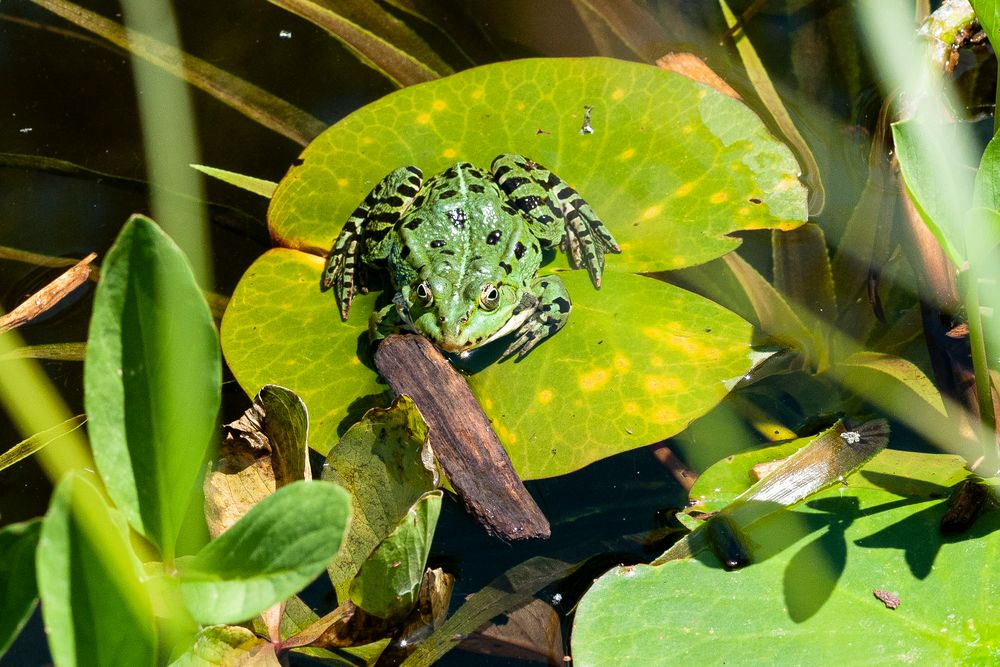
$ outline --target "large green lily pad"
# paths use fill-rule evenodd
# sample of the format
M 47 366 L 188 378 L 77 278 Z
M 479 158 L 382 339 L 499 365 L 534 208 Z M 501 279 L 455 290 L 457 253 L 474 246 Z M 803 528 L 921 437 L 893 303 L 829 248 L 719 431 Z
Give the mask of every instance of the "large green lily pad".
M 885 451 L 847 480 L 847 484 L 824 491 L 792 511 L 782 511 L 754 525 L 746 535 L 755 546 L 755 562 L 745 569 L 727 573 L 707 548 L 692 558 L 653 566 L 617 567 L 598 579 L 579 605 L 573 630 L 573 661 L 579 665 L 657 664 L 668 651 L 672 661 L 741 664 L 808 664 L 819 655 L 835 656 L 839 664 L 963 664 L 992 661 L 1000 647 L 1000 624 L 997 620 L 1000 577 L 990 565 L 1000 553 L 1000 511 L 986 512 L 967 534 L 945 538 L 938 529 L 950 485 L 966 476 L 958 457 Z M 899 607 L 891 611 L 874 592 L 888 592 L 899 598 Z M 729 473 L 714 477 L 726 487 Z M 732 470 L 744 466 L 727 462 Z
M 806 190 L 797 177 L 799 168 L 790 150 L 772 137 L 757 116 L 740 102 L 685 77 L 650 66 L 602 58 L 579 59 L 533 59 L 491 65 L 399 91 L 353 113 L 312 142 L 276 189 L 268 217 L 273 240 L 282 245 L 324 255 L 351 212 L 377 182 L 396 167 L 413 163 L 429 176 L 460 160 L 488 167 L 497 153 L 521 153 L 549 167 L 577 189 L 593 206 L 622 246 L 623 255 L 608 259 L 611 269 L 646 272 L 691 266 L 716 258 L 739 245 L 739 241 L 725 235 L 736 230 L 798 227 L 806 218 Z M 581 133 L 585 107 L 591 107 L 592 134 Z
M 315 422 L 311 446 L 325 454 L 344 430 L 374 404 L 385 404 L 384 387 L 371 367 L 365 324 L 378 295 L 355 299 L 349 322 L 341 323 L 332 294 L 318 291 L 323 259 L 342 224 L 375 183 L 400 164 L 416 164 L 428 175 L 462 159 L 487 166 L 498 153 L 519 152 L 548 165 L 586 197 L 620 242 L 624 254 L 609 257 L 602 290 L 595 291 L 583 271 L 563 273 L 574 303 L 568 326 L 521 361 L 492 364 L 470 377 L 471 384 L 523 479 L 567 473 L 600 458 L 674 435 L 726 395 L 725 383 L 750 368 L 750 326 L 727 310 L 673 286 L 631 274 L 688 266 L 713 259 L 739 245 L 728 233 L 744 229 L 794 227 L 806 219 L 806 199 L 792 155 L 743 104 L 683 77 L 648 66 L 599 58 L 518 61 L 479 68 L 394 93 L 344 119 L 311 143 L 276 190 L 269 214 L 272 237 L 280 247 L 266 253 L 245 273 L 231 301 L 222 326 L 223 348 L 238 382 L 251 394 L 269 382 L 290 387 L 304 399 Z M 585 106 L 591 107 L 592 134 L 580 133 Z M 483 366 L 497 350 L 473 353 Z M 561 259 L 543 270 L 565 267 Z

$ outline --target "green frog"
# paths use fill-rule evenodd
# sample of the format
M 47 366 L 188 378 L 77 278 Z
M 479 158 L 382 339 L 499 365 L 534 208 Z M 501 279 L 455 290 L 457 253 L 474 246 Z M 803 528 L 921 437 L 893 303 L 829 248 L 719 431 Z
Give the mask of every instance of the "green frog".
M 446 352 L 464 354 L 469 350 L 512 333 L 514 338 L 502 356 L 525 355 L 567 323 L 572 301 L 563 281 L 556 275 L 538 276 L 543 250 L 560 244 L 575 268 L 585 267 L 595 288 L 600 289 L 605 253 L 621 253 L 619 245 L 588 204 L 567 183 L 540 164 L 517 154 L 498 155 L 488 173 L 465 161 L 424 180 L 421 170 L 413 166 L 400 167 L 381 180 L 352 214 L 332 247 L 322 280 L 323 290 L 333 288 L 344 321 L 356 292 L 367 292 L 362 269 L 386 270 L 396 291 L 391 304 L 371 314 L 370 330 L 374 340 L 402 328 L 424 335 Z

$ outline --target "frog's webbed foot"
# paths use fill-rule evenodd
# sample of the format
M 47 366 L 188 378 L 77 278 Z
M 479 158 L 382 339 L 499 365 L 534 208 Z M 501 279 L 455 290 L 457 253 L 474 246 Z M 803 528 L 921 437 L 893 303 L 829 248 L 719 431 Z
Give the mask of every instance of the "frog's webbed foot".
M 502 356 L 507 357 L 517 352 L 519 358 L 526 356 L 533 348 L 560 329 L 566 324 L 571 308 L 570 296 L 563 282 L 559 277 L 551 275 L 538 278 L 533 285 L 533 292 L 515 310 L 513 316 L 516 317 L 526 311 L 531 311 L 526 320 L 516 331 L 517 338 L 507 347 Z
M 571 265 L 575 268 L 586 268 L 595 288 L 600 289 L 604 264 L 605 253 L 618 254 L 621 250 L 614 238 L 589 206 L 574 190 L 563 205 L 567 211 L 565 229 L 561 244 L 564 253 L 568 255 Z M 566 186 L 563 192 L 572 188 Z
M 551 247 L 559 242 L 574 268 L 586 268 L 594 286 L 600 288 L 605 253 L 618 254 L 621 250 L 614 238 L 589 205 L 571 186 L 543 166 L 520 155 L 507 154 L 498 156 L 491 166 L 497 183 L 518 210 L 528 218 L 532 232 Z
M 367 292 L 359 269 L 364 260 L 384 259 L 387 255 L 392 239 L 391 230 L 402 214 L 407 209 L 422 185 L 422 172 L 417 167 L 409 166 L 396 169 L 380 181 L 351 215 L 333 244 L 323 274 L 321 285 L 322 290 L 334 289 L 342 320 L 347 320 L 353 298 L 359 292 Z

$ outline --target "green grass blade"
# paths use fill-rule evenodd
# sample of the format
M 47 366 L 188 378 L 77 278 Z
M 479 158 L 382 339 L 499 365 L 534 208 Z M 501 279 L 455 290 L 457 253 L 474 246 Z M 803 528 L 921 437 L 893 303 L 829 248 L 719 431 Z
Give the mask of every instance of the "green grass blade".
M 195 57 L 143 34 L 129 30 L 116 23 L 66 0 L 30 0 L 36 4 L 87 30 L 100 36 L 195 86 L 251 119 L 301 145 L 305 145 L 326 128 L 326 124 L 291 104 L 246 81 Z
M 819 166 L 806 141 L 799 132 L 783 104 L 779 95 L 769 77 L 763 64 L 743 30 L 740 26 L 734 34 L 736 46 L 756 93 L 787 141 L 792 145 L 803 164 L 803 173 L 802 178 L 810 188 L 809 211 L 811 216 L 819 215 L 825 206 L 825 191 L 821 178 Z M 727 25 L 732 29 L 738 26 L 736 19 L 725 0 L 719 0 Z
M 390 79 L 394 84 L 402 87 L 439 78 L 439 73 L 417 58 L 384 39 L 337 13 L 311 0 L 268 0 L 274 4 L 307 20 L 322 28 L 341 41 L 358 54 L 363 61 Z
M 78 429 L 86 420 L 86 415 L 77 415 L 66 421 L 42 432 L 35 434 L 15 445 L 0 455 L 0 471 L 11 466 L 35 453 L 61 437 Z
M 266 198 L 270 199 L 277 185 L 275 182 L 204 165 L 192 164 L 192 168 L 209 176 Z

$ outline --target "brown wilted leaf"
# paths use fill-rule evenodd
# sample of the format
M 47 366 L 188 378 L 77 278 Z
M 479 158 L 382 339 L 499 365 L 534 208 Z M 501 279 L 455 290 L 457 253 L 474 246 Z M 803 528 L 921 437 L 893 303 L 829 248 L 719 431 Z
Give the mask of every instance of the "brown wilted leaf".
M 259 501 L 285 484 L 312 477 L 307 458 L 308 454 L 307 436 L 308 420 L 305 407 L 293 391 L 275 385 L 267 385 L 260 390 L 252 406 L 237 420 L 223 427 L 224 435 L 217 458 L 212 462 L 204 483 L 206 521 L 212 538 L 216 537 L 237 521 Z
M 680 74 L 695 81 L 709 86 L 722 93 L 735 99 L 741 100 L 740 95 L 720 77 L 699 57 L 690 53 L 668 53 L 657 60 L 656 64 L 662 69 Z

